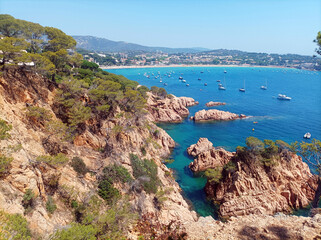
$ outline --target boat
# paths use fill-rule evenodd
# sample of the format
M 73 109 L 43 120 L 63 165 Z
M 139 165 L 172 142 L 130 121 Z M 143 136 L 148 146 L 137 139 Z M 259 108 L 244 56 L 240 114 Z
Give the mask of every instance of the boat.
M 187 80 L 183 80 L 181 81 L 185 83 L 186 81 Z
M 184 78 L 181 76 L 178 78 L 181 80 Z
M 254 122 L 253 123 L 253 124 L 257 124 L 259 122 L 256 121 Z
M 207 86 L 207 83 L 204 83 L 205 86 Z
M 226 90 L 226 88 L 222 86 L 218 86 L 220 87 L 217 89 L 222 90 Z
M 201 80 L 201 78 L 198 78 L 198 80 Z
M 309 139 L 311 138 L 311 133 L 308 132 L 304 134 L 304 138 Z
M 219 85 L 218 83 L 218 86 L 222 86 L 221 82 Z
M 245 81 L 244 79 L 244 84 L 243 88 L 240 88 L 239 91 L 241 92 L 245 92 Z
M 200 73 L 204 73 L 202 70 Z
M 162 84 L 165 86 L 167 86 L 167 83 Z
M 266 84 L 261 86 L 260 88 L 263 90 L 267 90 L 267 82 L 266 80 Z
M 186 84 L 186 86 L 189 86 L 189 84 Z
M 160 83 L 162 83 L 162 80 L 160 80 Z
M 226 69 L 225 71 L 224 69 L 224 73 L 227 73 Z
M 292 98 L 287 96 L 284 94 L 278 94 L 278 95 L 277 99 L 282 100 L 291 100 Z
M 221 82 L 221 80 L 217 80 L 217 82 Z

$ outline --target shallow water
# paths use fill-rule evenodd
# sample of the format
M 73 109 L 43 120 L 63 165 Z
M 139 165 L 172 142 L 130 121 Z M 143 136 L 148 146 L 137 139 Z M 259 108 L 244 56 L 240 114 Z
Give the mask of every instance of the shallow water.
M 199 102 L 198 106 L 189 107 L 191 117 L 197 110 L 206 109 L 205 103 L 211 101 L 227 102 L 227 105 L 215 107 L 217 109 L 250 116 L 251 118 L 233 121 L 202 123 L 195 123 L 187 118 L 180 124 L 158 124 L 179 144 L 174 150 L 172 156 L 175 160 L 169 167 L 175 170 L 177 180 L 184 192 L 186 198 L 190 200 L 198 213 L 203 216 L 211 215 L 215 217 L 215 209 L 206 199 L 203 190 L 206 180 L 201 177 L 194 177 L 187 166 L 193 160 L 186 153 L 186 148 L 197 142 L 200 137 L 206 137 L 216 146 L 221 146 L 230 151 L 234 151 L 238 145 L 244 145 L 247 136 L 254 136 L 262 139 L 283 140 L 289 143 L 304 140 L 303 135 L 307 132 L 312 133 L 312 138 L 321 139 L 321 73 L 294 69 L 267 68 L 215 67 L 186 67 L 182 68 L 156 68 L 134 69 L 114 69 L 105 71 L 123 75 L 129 79 L 138 81 L 141 85 L 164 87 L 168 92 L 178 96 L 192 97 Z M 291 97 L 292 101 L 283 101 L 276 98 L 278 94 L 285 94 Z M 218 79 L 226 87 L 226 91 L 218 90 Z M 262 90 L 259 86 L 268 84 L 268 90 Z M 246 92 L 241 92 L 237 90 L 244 86 L 245 81 Z M 186 84 L 179 80 L 179 75 L 186 79 Z M 149 74 L 150 78 L 145 77 L 143 73 Z M 167 82 L 167 86 L 162 85 Z M 159 82 L 162 77 L 162 83 Z

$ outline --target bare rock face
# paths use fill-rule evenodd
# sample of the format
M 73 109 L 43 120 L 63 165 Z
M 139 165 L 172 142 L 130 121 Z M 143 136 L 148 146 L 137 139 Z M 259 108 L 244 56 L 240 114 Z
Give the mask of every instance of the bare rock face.
M 242 114 L 240 115 L 233 113 L 232 113 L 225 111 L 221 111 L 216 109 L 204 110 L 204 109 L 195 113 L 195 115 L 192 119 L 195 121 L 203 121 L 228 120 L 232 120 L 239 119 L 247 117 L 246 116 Z
M 313 217 L 306 217 L 290 216 L 283 214 L 278 214 L 274 216 L 262 215 L 252 215 L 236 217 L 231 217 L 228 221 L 224 223 L 216 221 L 209 217 L 200 217 L 198 221 L 192 224 L 188 223 L 183 225 L 188 233 L 188 239 L 197 240 L 201 239 L 214 240 L 218 239 L 223 240 L 249 240 L 256 239 L 261 240 L 265 239 L 274 240 L 295 240 L 299 239 L 306 240 L 318 239 L 321 235 L 320 233 L 321 227 L 321 215 L 319 214 Z
M 246 163 L 237 159 L 233 160 L 237 170 L 232 174 L 223 174 L 224 176 L 220 183 L 207 183 L 205 189 L 206 193 L 214 200 L 220 202 L 219 212 L 222 217 L 239 216 L 253 214 L 267 214 L 271 215 L 277 212 L 289 212 L 293 209 L 300 208 L 307 206 L 314 196 L 314 190 L 307 185 L 311 185 L 315 190 L 317 185 L 317 180 L 310 172 L 308 165 L 302 161 L 302 158 L 292 153 L 287 153 L 287 156 L 280 154 L 280 158 L 276 160 L 278 166 L 268 167 L 264 167 L 259 160 L 254 160 L 250 163 Z
M 194 172 L 197 172 L 204 171 L 209 168 L 213 168 L 221 166 L 223 166 L 228 163 L 235 154 L 236 153 L 229 152 L 222 148 L 212 148 L 212 149 L 200 153 L 194 160 L 194 161 L 189 164 L 189 168 Z
M 200 138 L 197 143 L 192 145 L 188 148 L 187 149 L 188 154 L 194 157 L 201 153 L 202 152 L 209 150 L 213 148 L 213 144 L 206 138 Z
M 156 122 L 180 122 L 184 119 L 183 118 L 188 116 L 190 111 L 186 108 L 192 106 L 193 106 L 198 104 L 199 103 L 192 98 L 186 97 L 177 97 L 161 99 L 148 92 L 148 98 L 147 102 L 148 108 L 149 113 L 152 115 L 151 120 L 152 120 Z
M 219 106 L 222 105 L 226 105 L 226 103 L 224 102 L 217 102 L 211 101 L 205 104 L 207 107 Z

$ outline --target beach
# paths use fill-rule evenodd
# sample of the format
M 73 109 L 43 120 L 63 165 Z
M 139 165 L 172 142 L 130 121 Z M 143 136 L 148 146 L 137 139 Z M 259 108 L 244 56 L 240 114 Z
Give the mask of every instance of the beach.
M 185 67 L 183 68 L 189 67 L 193 68 L 194 67 L 206 68 L 207 67 L 227 67 L 225 68 L 232 67 L 241 67 L 266 68 L 290 68 L 292 67 L 277 66 L 271 65 L 267 66 L 251 65 L 246 64 L 242 65 L 200 65 L 196 65 L 178 64 L 174 64 L 170 65 L 149 65 L 141 66 L 137 65 L 127 66 L 100 66 L 101 69 L 126 69 L 145 68 L 160 68 L 179 67 Z

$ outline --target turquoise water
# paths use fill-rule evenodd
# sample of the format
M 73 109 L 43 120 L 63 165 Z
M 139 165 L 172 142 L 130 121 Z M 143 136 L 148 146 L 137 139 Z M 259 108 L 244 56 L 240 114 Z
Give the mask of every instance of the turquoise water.
M 295 69 L 261 68 L 250 68 L 230 67 L 226 68 L 216 67 L 188 67 L 184 68 L 156 68 L 134 69 L 120 69 L 106 70 L 110 72 L 123 75 L 129 79 L 138 81 L 141 85 L 164 87 L 168 92 L 178 96 L 186 96 L 191 97 L 200 102 L 198 106 L 189 107 L 190 115 L 201 109 L 208 109 L 204 104 L 209 101 L 215 101 L 226 102 L 228 105 L 216 107 L 218 109 L 235 113 L 248 115 L 254 117 L 247 119 L 223 122 L 201 123 L 195 123 L 187 118 L 180 124 L 160 124 L 159 126 L 166 130 L 178 145 L 174 150 L 172 156 L 176 160 L 169 167 L 175 170 L 177 181 L 183 190 L 186 197 L 191 202 L 198 213 L 203 216 L 211 215 L 215 217 L 215 208 L 206 199 L 203 190 L 206 180 L 201 177 L 194 177 L 187 165 L 193 160 L 186 153 L 186 148 L 197 142 L 200 137 L 206 137 L 216 146 L 221 146 L 230 151 L 234 151 L 238 145 L 244 145 L 245 139 L 249 136 L 254 136 L 262 139 L 283 140 L 289 143 L 303 140 L 303 135 L 307 132 L 312 133 L 312 138 L 321 139 L 321 73 Z M 292 101 L 281 101 L 276 98 L 279 93 L 292 97 Z M 218 91 L 218 79 L 226 86 L 226 91 Z M 183 76 L 187 83 L 180 82 L 178 76 Z M 237 91 L 245 84 L 246 92 Z M 154 79 L 160 73 L 163 82 L 160 84 L 160 78 Z M 267 82 L 268 90 L 260 89 Z M 149 74 L 150 78 L 145 77 L 144 73 Z M 169 78 L 167 73 L 171 73 Z M 162 85 L 167 82 L 167 86 Z M 254 121 L 259 122 L 254 125 Z M 227 73 L 223 74 L 225 69 Z

